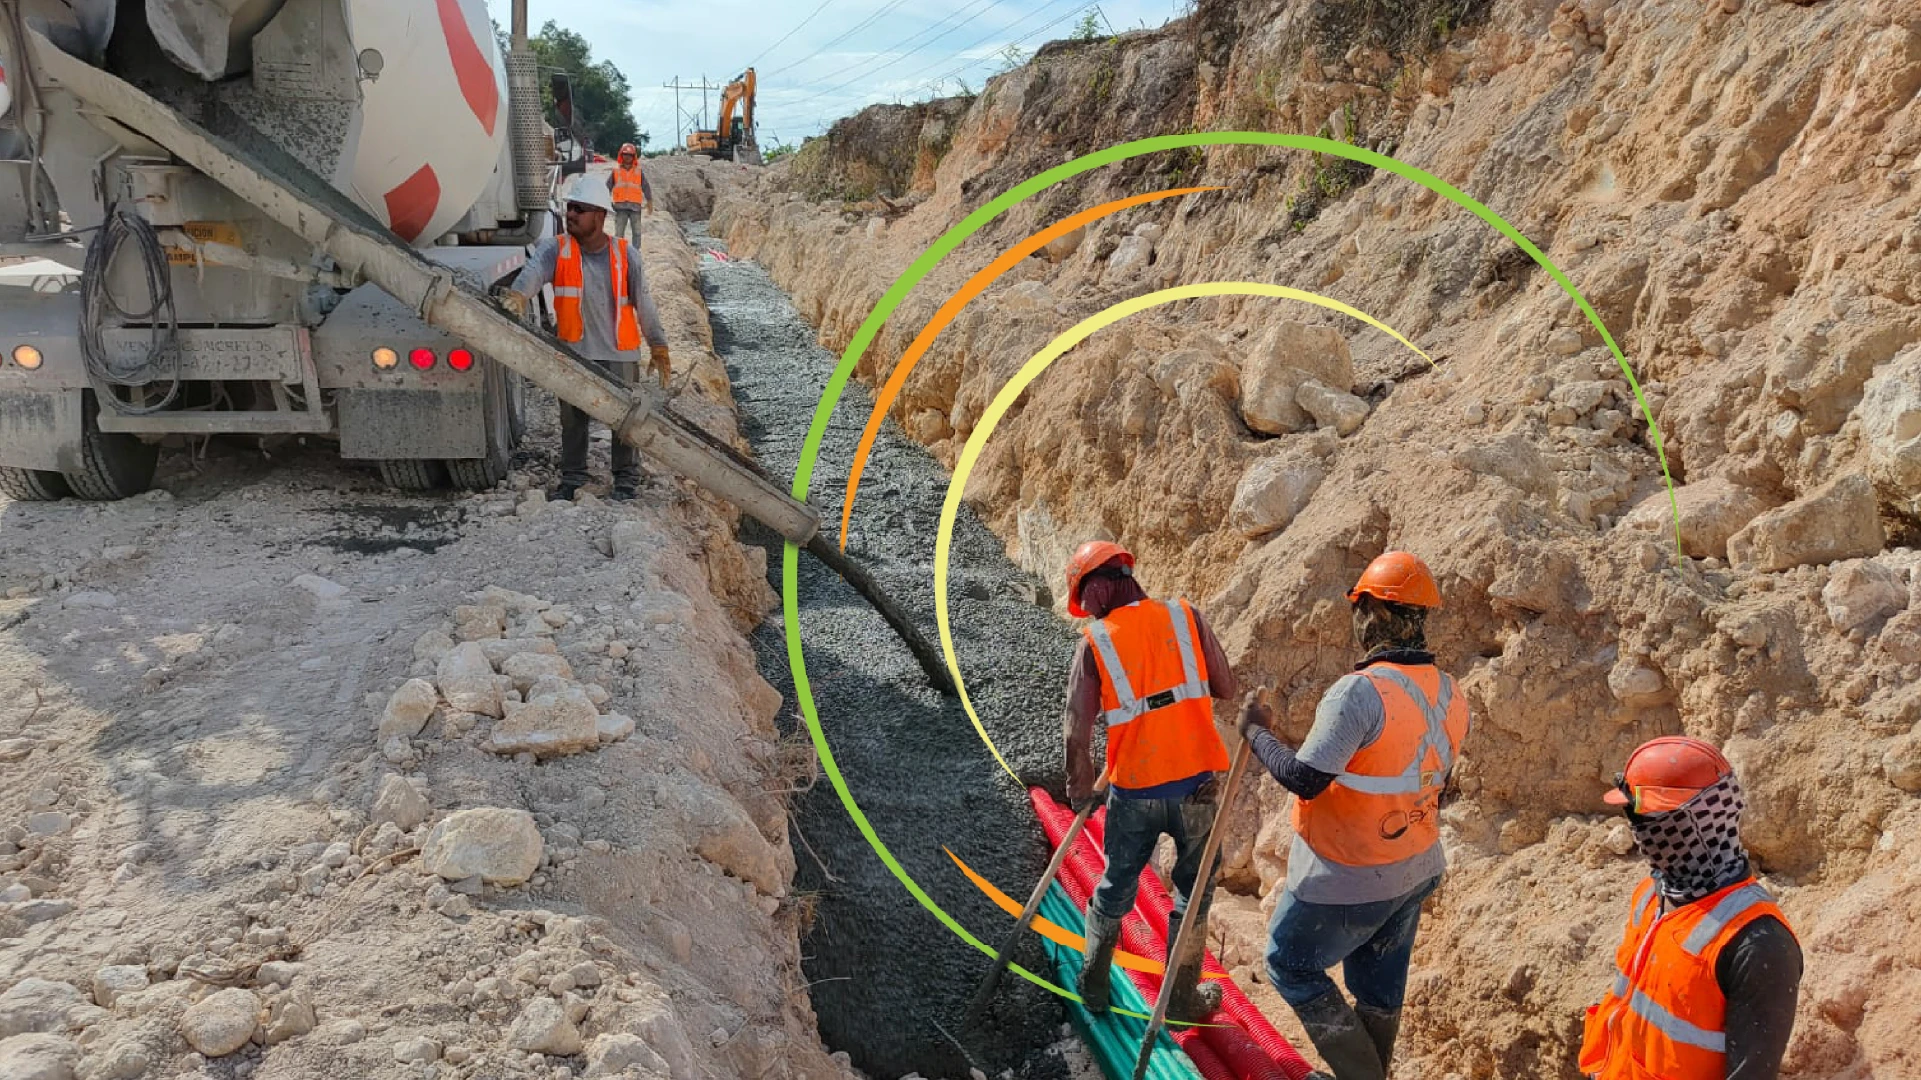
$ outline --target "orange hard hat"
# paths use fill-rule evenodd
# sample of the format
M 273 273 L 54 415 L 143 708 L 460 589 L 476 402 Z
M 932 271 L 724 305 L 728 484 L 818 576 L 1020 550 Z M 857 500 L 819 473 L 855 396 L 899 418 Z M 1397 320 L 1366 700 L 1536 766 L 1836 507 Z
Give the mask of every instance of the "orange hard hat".
M 1410 553 L 1390 550 L 1372 561 L 1347 596 L 1351 603 L 1358 603 L 1362 595 L 1370 595 L 1384 601 L 1426 608 L 1440 608 L 1441 594 L 1433 576 L 1422 560 Z
M 1731 765 L 1715 747 L 1699 739 L 1681 736 L 1665 736 L 1643 743 L 1629 757 L 1624 771 L 1603 798 L 1608 804 L 1629 807 L 1640 814 L 1657 814 L 1677 809 L 1733 772 Z
M 620 156 L 637 155 L 638 151 L 635 145 L 631 143 L 626 143 L 620 148 L 619 152 Z
M 1118 561 L 1130 570 L 1135 564 L 1135 556 L 1119 544 L 1107 541 L 1090 541 L 1081 545 L 1070 559 L 1066 567 L 1068 612 L 1074 617 L 1083 618 L 1088 614 L 1080 605 L 1079 596 L 1082 580 L 1090 573 L 1111 562 Z

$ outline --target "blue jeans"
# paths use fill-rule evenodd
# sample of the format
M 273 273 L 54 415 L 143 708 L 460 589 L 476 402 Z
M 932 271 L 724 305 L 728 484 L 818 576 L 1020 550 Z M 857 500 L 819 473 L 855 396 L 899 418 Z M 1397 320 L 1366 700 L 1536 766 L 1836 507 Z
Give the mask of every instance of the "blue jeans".
M 1289 1005 L 1297 1008 L 1338 989 L 1325 971 L 1342 963 L 1346 986 L 1358 1004 L 1385 1011 L 1399 1010 L 1404 1003 L 1407 974 L 1423 901 L 1439 887 L 1438 876 L 1404 896 L 1380 902 L 1351 905 L 1325 905 L 1299 901 L 1290 891 L 1284 894 L 1271 919 L 1267 968 L 1271 983 Z
M 1215 805 L 1181 799 L 1127 799 L 1111 792 L 1106 803 L 1104 854 L 1108 864 L 1092 898 L 1091 907 L 1112 920 L 1124 917 L 1134 907 L 1141 872 L 1146 868 L 1162 833 L 1172 837 L 1178 857 L 1170 875 L 1176 890 L 1173 909 L 1176 914 L 1184 912 L 1193 893 L 1203 847 L 1215 813 Z

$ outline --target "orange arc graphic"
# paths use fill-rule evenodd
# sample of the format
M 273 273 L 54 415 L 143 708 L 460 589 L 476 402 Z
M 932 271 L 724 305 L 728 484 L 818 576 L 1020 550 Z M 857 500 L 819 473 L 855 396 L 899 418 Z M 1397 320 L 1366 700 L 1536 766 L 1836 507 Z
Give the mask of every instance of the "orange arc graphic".
M 1204 186 L 1162 190 L 1113 201 L 1084 210 L 1024 239 L 974 275 L 959 291 L 945 302 L 904 353 L 878 395 L 854 455 L 843 508 L 839 545 L 845 551 L 854 502 L 863 471 L 882 423 L 913 370 L 941 332 L 958 316 L 968 303 L 1024 259 L 1056 239 L 1090 223 L 1132 207 L 1159 200 L 1221 189 Z
M 999 907 L 1017 919 L 1024 907 L 976 872 L 949 849 L 942 849 L 975 886 L 979 888 Z M 1031 928 L 1049 940 L 1076 951 L 1085 951 L 1085 938 L 1036 915 Z M 1153 975 L 1164 975 L 1165 964 L 1117 949 L 1114 955 L 1114 963 L 1126 969 Z M 1207 969 L 1202 975 L 1206 978 L 1224 979 L 1228 977 L 1226 972 Z

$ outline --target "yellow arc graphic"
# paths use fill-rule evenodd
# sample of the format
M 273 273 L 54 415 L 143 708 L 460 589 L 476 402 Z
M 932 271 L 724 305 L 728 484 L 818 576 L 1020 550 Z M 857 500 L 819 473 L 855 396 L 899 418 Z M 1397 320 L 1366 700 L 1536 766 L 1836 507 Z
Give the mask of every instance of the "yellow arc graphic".
M 1340 301 L 1305 290 L 1258 282 L 1214 282 L 1171 287 L 1122 302 L 1096 313 L 1055 338 L 1029 361 L 1003 386 L 981 416 L 960 455 L 946 492 L 937 534 L 934 567 L 934 590 L 939 635 L 944 657 L 965 710 L 977 732 L 1006 772 L 1019 783 L 1020 779 L 992 741 L 969 696 L 954 646 L 948 602 L 948 568 L 953 530 L 967 481 L 994 429 L 1027 387 L 1058 358 L 1098 331 L 1135 314 L 1180 300 L 1233 295 L 1286 299 L 1312 304 L 1356 319 L 1387 334 L 1432 364 L 1432 358 L 1392 327 Z

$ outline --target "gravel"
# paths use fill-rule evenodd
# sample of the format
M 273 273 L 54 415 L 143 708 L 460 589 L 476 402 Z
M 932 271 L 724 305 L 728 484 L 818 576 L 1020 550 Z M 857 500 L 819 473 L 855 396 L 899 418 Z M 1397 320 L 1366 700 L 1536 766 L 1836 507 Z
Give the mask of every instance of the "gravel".
M 960 704 L 931 690 L 908 650 L 852 589 L 810 556 L 800 558 L 800 621 L 809 675 L 828 742 L 855 798 L 895 857 L 944 910 L 981 939 L 998 947 L 1013 923 L 964 878 L 941 849 L 946 846 L 1007 893 L 1023 900 L 1044 869 L 1048 852 L 1024 791 L 992 758 Z M 1061 999 L 1011 974 L 1001 984 L 994 1006 L 975 1029 L 965 1030 L 960 1017 L 991 960 L 946 929 L 909 894 L 871 850 L 829 784 L 823 781 L 795 802 L 800 889 L 819 893 L 817 915 L 804 949 L 810 992 L 824 1041 L 870 1075 L 964 1076 L 970 1068 L 1038 1077 L 1067 1076 L 1056 1044 L 1064 1015 Z M 956 646 L 976 709 L 995 743 L 1024 781 L 1059 790 L 1063 773 L 1060 718 L 1074 630 L 1027 599 L 1034 583 L 1010 562 L 998 540 L 965 508 L 956 527 L 950 572 Z M 769 474 L 790 481 L 818 401 L 836 361 L 758 264 L 702 259 L 703 287 L 748 438 Z M 881 432 L 864 477 L 847 552 L 935 639 L 931 556 L 948 473 L 890 420 Z M 838 405 L 815 469 L 811 500 L 837 531 L 845 478 L 872 400 L 868 388 L 854 382 Z M 801 727 L 781 621 L 775 617 L 754 637 L 762 672 L 786 697 L 785 725 Z M 1029 934 L 1014 960 L 1034 970 L 1044 964 L 1037 938 Z M 697 246 L 720 247 L 697 226 L 690 231 Z M 779 588 L 780 553 L 770 546 L 770 570 Z

